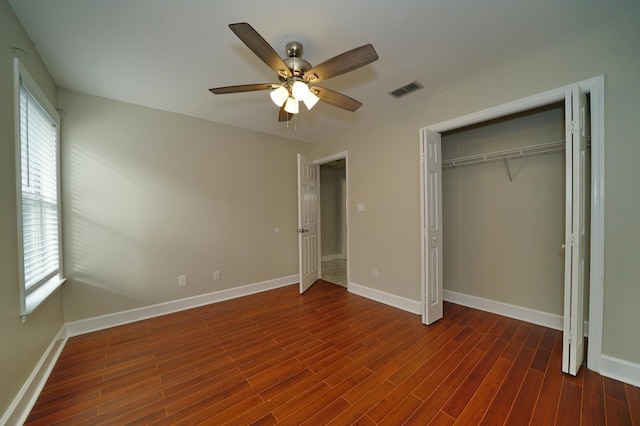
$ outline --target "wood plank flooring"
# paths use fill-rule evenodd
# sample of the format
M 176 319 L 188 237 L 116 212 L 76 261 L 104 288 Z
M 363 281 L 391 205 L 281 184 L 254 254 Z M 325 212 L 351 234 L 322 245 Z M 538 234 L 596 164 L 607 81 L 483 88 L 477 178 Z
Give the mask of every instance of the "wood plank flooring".
M 315 424 L 400 425 L 477 425 L 621 425 L 640 424 L 640 389 L 593 373 L 583 368 L 577 378 L 561 374 L 561 332 L 453 304 L 445 304 L 445 318 L 429 327 L 422 325 L 418 316 L 348 293 L 345 288 L 319 281 L 301 297 L 295 285 L 93 333 L 70 338 L 25 424 L 30 425 L 156 425 L 181 424 L 286 425 Z

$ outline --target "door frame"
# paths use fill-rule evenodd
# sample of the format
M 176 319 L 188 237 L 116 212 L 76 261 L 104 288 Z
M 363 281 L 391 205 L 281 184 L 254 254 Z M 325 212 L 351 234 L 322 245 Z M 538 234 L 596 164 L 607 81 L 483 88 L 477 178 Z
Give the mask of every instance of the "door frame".
M 602 345 L 604 286 L 604 202 L 605 198 L 604 125 L 604 75 L 599 76 L 476 112 L 445 121 L 432 124 L 420 129 L 421 139 L 426 129 L 441 133 L 532 109 L 565 100 L 566 91 L 577 85 L 586 93 L 590 94 L 591 144 L 591 196 L 590 249 L 589 320 L 587 366 L 590 370 L 600 372 L 602 364 Z M 426 296 L 427 290 L 426 274 L 421 275 L 421 290 Z M 421 267 L 426 269 L 424 247 L 422 247 L 421 260 Z M 422 297 L 421 303 L 424 323 L 425 297 Z M 425 215 L 424 206 L 421 205 L 421 219 L 424 220 Z M 422 187 L 420 197 L 424 196 Z
M 345 197 L 346 195 L 345 209 L 344 213 L 346 217 L 346 228 L 344 232 L 346 240 L 346 255 L 347 289 L 349 289 L 350 281 L 350 254 L 349 219 L 349 170 L 348 151 L 343 151 L 331 155 L 314 160 L 312 160 L 312 163 L 318 166 L 335 160 L 344 159 L 345 163 L 345 179 L 346 183 L 345 187 L 346 191 Z M 317 214 L 318 220 L 318 232 L 317 247 L 319 271 L 319 276 L 322 276 L 321 265 L 321 258 L 322 254 L 321 245 L 321 231 L 322 227 L 321 206 L 321 197 L 318 197 L 319 201 L 317 206 L 318 210 Z M 318 194 L 320 190 L 320 183 L 318 185 Z

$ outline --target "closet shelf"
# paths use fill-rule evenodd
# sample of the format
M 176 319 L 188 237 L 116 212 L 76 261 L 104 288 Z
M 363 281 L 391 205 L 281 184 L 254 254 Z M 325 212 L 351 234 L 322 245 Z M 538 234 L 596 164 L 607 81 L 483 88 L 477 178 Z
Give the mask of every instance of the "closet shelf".
M 443 160 L 442 165 L 442 169 L 476 164 L 520 158 L 558 152 L 564 152 L 565 148 L 565 140 L 560 140 L 541 144 L 492 152 Z

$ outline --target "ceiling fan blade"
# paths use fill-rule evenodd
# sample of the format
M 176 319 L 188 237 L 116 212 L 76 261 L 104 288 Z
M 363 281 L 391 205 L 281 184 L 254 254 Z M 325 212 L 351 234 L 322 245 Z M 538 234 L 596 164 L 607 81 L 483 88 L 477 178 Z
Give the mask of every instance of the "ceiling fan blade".
M 291 114 L 285 111 L 284 106 L 280 108 L 278 117 L 278 121 L 281 122 L 289 121 L 293 116 L 293 114 Z
M 320 100 L 334 106 L 350 111 L 354 112 L 362 106 L 362 103 L 343 94 L 325 88 L 314 86 L 309 89 L 318 96 Z
M 280 56 L 277 53 L 261 35 L 247 23 L 237 23 L 228 25 L 230 28 L 247 47 L 272 69 L 280 76 L 287 78 L 292 77 L 292 73 Z
M 328 79 L 348 72 L 364 66 L 377 60 L 378 56 L 371 43 L 351 50 L 334 57 L 314 67 L 305 73 L 304 77 L 306 81 L 313 83 Z
M 213 93 L 216 94 L 221 94 L 236 93 L 253 91 L 266 90 L 271 89 L 278 86 L 277 84 L 266 83 L 264 84 L 254 84 L 240 85 L 221 87 L 208 89 Z

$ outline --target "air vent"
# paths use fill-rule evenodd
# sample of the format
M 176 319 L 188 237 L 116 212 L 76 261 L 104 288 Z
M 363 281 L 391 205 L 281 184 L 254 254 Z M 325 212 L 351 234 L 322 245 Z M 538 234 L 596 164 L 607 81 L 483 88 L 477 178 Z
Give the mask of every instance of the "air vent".
M 391 92 L 389 92 L 389 94 L 396 98 L 399 98 L 424 87 L 421 84 L 416 81 L 413 82 L 408 84 Z

